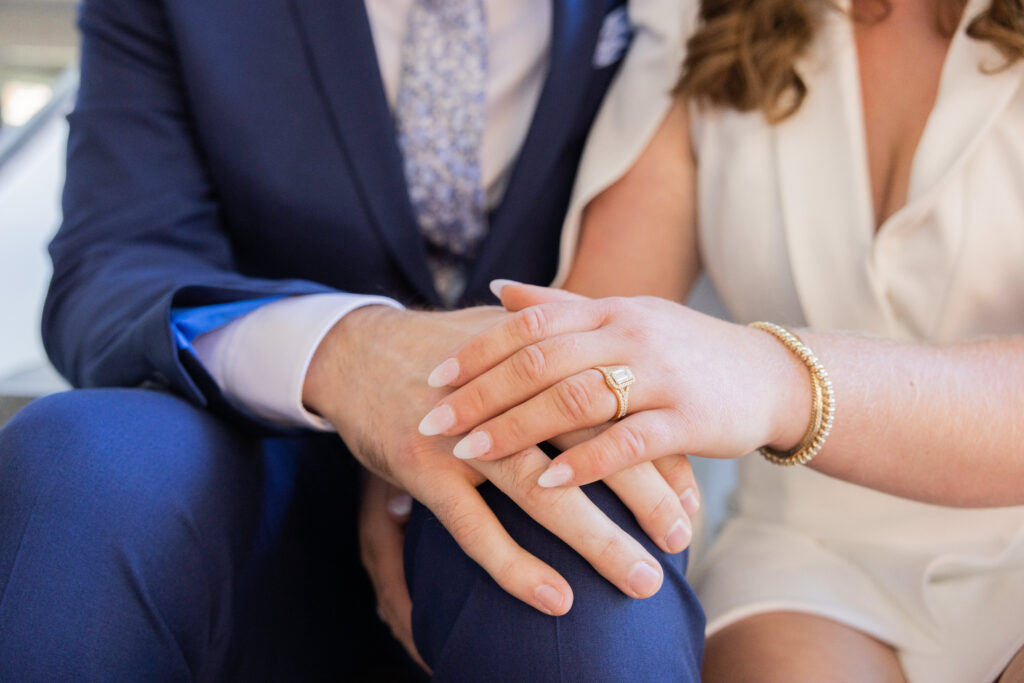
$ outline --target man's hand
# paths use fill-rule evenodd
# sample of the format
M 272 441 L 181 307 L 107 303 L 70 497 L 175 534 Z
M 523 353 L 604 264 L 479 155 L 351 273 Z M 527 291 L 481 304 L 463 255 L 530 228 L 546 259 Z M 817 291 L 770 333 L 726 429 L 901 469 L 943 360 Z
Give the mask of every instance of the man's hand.
M 359 512 L 358 529 L 362 562 L 372 581 L 377 598 L 379 614 L 408 653 L 421 667 L 430 672 L 417 651 L 412 635 L 411 618 L 412 604 L 404 573 L 403 554 L 404 536 L 412 501 L 410 496 L 368 471 L 364 477 L 362 496 Z
M 302 396 L 307 406 L 331 422 L 361 464 L 423 502 L 450 532 L 458 544 L 508 592 L 549 615 L 565 614 L 572 604 L 572 589 L 556 571 L 521 548 L 507 533 L 475 489 L 486 477 L 535 519 L 580 553 L 604 576 L 629 596 L 641 598 L 655 594 L 663 580 L 661 566 L 645 549 L 604 515 L 577 487 L 546 491 L 535 484 L 538 475 L 549 465 L 549 459 L 535 447 L 496 462 L 477 462 L 470 466 L 452 456 L 455 438 L 424 437 L 416 430 L 419 420 L 447 391 L 429 388 L 426 375 L 438 362 L 469 337 L 492 326 L 508 314 L 497 308 L 478 308 L 446 313 L 399 311 L 382 307 L 367 307 L 349 314 L 329 333 L 314 356 Z M 661 487 L 643 494 L 644 485 L 627 503 L 639 519 L 655 520 L 644 528 L 664 526 L 656 535 L 663 543 L 670 529 L 663 524 L 684 515 L 677 496 L 667 497 Z M 664 490 L 671 488 L 659 477 Z

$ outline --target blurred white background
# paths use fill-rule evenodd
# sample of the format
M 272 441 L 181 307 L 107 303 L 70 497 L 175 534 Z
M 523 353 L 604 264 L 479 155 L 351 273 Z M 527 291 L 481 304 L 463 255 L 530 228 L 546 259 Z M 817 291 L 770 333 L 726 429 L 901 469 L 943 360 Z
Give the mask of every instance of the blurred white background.
M 0 0 L 0 395 L 34 396 L 63 387 L 45 360 L 39 336 L 39 317 L 50 266 L 44 247 L 60 221 L 59 196 L 63 178 L 63 161 L 66 132 L 64 117 L 74 92 L 74 66 L 78 50 L 74 0 Z

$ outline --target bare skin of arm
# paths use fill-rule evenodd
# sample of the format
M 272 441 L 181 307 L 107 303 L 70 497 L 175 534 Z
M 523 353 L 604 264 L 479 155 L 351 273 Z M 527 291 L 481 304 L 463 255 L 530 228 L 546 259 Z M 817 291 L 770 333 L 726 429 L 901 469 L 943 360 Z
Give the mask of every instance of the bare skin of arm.
M 1024 504 L 1024 345 L 1024 339 L 1016 337 L 947 346 L 905 345 L 865 337 L 798 331 L 834 378 L 841 415 L 822 453 L 811 465 L 823 473 L 893 494 L 946 505 L 989 506 Z M 653 295 L 671 299 L 685 298 L 699 270 L 694 210 L 694 167 L 685 108 L 677 104 L 641 159 L 623 179 L 589 205 L 577 260 L 565 288 L 592 296 Z M 793 446 L 803 435 L 810 404 L 806 373 L 801 364 L 792 362 L 778 393 L 790 407 L 781 412 L 794 418 L 779 426 L 775 443 Z
M 784 450 L 798 444 L 807 428 L 811 401 L 808 371 L 791 352 L 767 333 L 709 318 L 683 307 L 641 299 L 607 299 L 580 305 L 604 307 L 595 319 L 554 300 L 542 287 L 510 286 L 502 294 L 510 310 L 528 309 L 530 318 L 540 312 L 545 325 L 506 322 L 468 342 L 455 354 L 461 369 L 452 386 L 463 387 L 440 402 L 454 408 L 457 418 L 447 436 L 485 428 L 491 434 L 516 433 L 533 442 L 607 420 L 608 405 L 572 408 L 560 422 L 541 418 L 559 407 L 557 381 L 600 363 L 580 352 L 580 333 L 605 336 L 585 346 L 603 351 L 623 346 L 617 358 L 650 379 L 632 389 L 637 412 L 661 410 L 661 432 L 629 430 L 628 419 L 554 460 L 571 465 L 575 475 L 563 485 L 579 485 L 641 461 L 680 451 L 707 457 L 736 457 L 766 443 Z M 912 499 L 953 506 L 1024 505 L 1024 337 L 1013 337 L 951 345 L 901 344 L 859 335 L 797 330 L 826 366 L 836 388 L 837 420 L 824 449 L 810 465 L 828 475 Z M 685 108 L 676 105 L 634 168 L 590 204 L 579 254 L 567 287 L 592 294 L 652 294 L 677 300 L 688 291 L 699 269 L 693 211 L 694 164 L 689 148 Z M 515 373 L 501 372 L 501 363 L 515 363 L 514 352 L 530 346 L 548 354 L 533 387 L 514 384 Z M 607 399 L 601 376 L 574 378 L 573 392 L 595 402 Z M 481 400 L 479 391 L 486 383 L 489 396 L 537 396 L 538 401 L 514 407 Z M 498 438 L 483 459 L 497 459 L 525 445 Z M 541 345 L 546 338 L 576 334 L 571 343 Z M 627 346 L 619 343 L 624 330 L 641 331 Z
M 585 209 L 578 252 L 564 289 L 590 297 L 650 295 L 678 301 L 685 299 L 698 275 L 700 266 L 696 244 L 694 183 L 696 170 L 690 146 L 689 119 L 685 106 L 677 105 L 671 109 L 661 127 L 631 170 L 614 185 L 595 198 Z

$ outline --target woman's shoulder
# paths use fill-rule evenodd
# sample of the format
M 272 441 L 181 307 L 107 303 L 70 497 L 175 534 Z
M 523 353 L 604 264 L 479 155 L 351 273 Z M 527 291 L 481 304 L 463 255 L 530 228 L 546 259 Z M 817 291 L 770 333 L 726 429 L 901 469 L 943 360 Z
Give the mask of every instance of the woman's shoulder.
M 591 200 L 625 174 L 638 158 L 658 129 L 675 100 L 674 90 L 682 69 L 686 42 L 697 24 L 700 0 L 629 0 L 629 14 L 633 32 L 632 44 L 593 124 L 580 165 L 573 195 L 563 229 L 560 267 L 554 283 L 563 283 L 575 252 L 582 210 Z

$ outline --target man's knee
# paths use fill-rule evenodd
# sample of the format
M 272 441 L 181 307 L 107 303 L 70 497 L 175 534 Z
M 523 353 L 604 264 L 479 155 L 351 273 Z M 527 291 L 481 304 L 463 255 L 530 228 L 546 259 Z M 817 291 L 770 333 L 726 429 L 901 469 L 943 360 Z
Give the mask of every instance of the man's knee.
M 410 524 L 407 545 L 407 569 L 414 602 L 414 628 L 419 648 L 441 681 L 479 680 L 485 674 L 489 680 L 534 680 L 539 681 L 698 680 L 703 641 L 703 613 L 684 577 L 685 557 L 661 552 L 643 536 L 630 513 L 604 485 L 589 488 L 589 495 L 610 517 L 643 542 L 664 567 L 666 580 L 658 594 L 646 600 L 630 599 L 592 569 L 583 558 L 536 523 L 493 487 L 486 485 L 480 490 L 512 536 L 525 548 L 556 568 L 574 588 L 574 604 L 569 614 L 554 619 L 509 596 L 456 546 L 453 540 L 428 513 L 420 507 Z
M 172 396 L 148 390 L 77 390 L 42 398 L 26 406 L 0 433 L 0 506 L 10 511 L 12 504 L 36 505 L 43 499 L 58 498 L 65 504 L 77 504 L 81 512 L 106 510 L 136 521 L 148 516 L 164 516 L 177 506 L 197 502 L 203 489 L 214 491 L 230 484 L 235 476 L 230 459 L 243 456 L 244 441 L 210 415 Z
M 246 486 L 246 477 L 259 475 L 237 465 L 250 444 L 211 416 L 173 396 L 142 390 L 72 391 L 41 399 L 27 406 L 0 433 L 0 586 L 3 590 L 0 618 L 12 628 L 0 632 L 0 679 L 6 674 L 41 678 L 64 675 L 73 670 L 120 671 L 186 671 L 209 658 L 211 632 L 229 611 L 230 594 L 214 591 L 217 581 L 228 581 L 235 546 L 248 548 L 258 523 L 258 487 Z M 241 505 L 250 505 L 254 514 L 237 514 Z M 117 649 L 130 642 L 132 653 Z M 82 633 L 90 633 L 95 641 L 83 640 Z
M 210 415 L 172 396 L 144 390 L 86 390 L 54 395 L 31 403 L 0 432 L 0 577 L 13 570 L 15 560 L 43 564 L 60 560 L 101 572 L 132 564 L 139 572 L 145 567 L 182 567 L 199 557 L 218 558 L 252 537 L 259 516 L 242 510 L 257 510 L 259 487 L 248 480 L 260 477 L 259 468 L 239 465 L 244 458 L 251 457 L 254 440 L 243 439 Z

